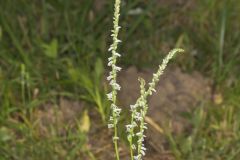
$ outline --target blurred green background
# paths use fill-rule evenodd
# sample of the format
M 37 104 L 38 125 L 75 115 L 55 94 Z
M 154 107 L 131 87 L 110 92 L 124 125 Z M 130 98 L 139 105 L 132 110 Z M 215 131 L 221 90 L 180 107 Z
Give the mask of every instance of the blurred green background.
M 58 104 L 62 97 L 75 101 L 80 100 L 85 102 L 85 112 L 89 107 L 96 109 L 103 126 L 106 122 L 109 111 L 105 95 L 108 86 L 100 84 L 106 69 L 106 63 L 109 56 L 107 49 L 111 43 L 110 34 L 112 27 L 113 0 L 0 0 L 0 160 L 17 160 L 70 159 L 97 159 L 87 146 L 87 134 L 89 117 L 82 112 L 75 125 L 84 122 L 86 128 L 80 127 L 63 135 L 57 133 L 58 127 L 62 128 L 66 126 L 51 126 L 51 132 L 43 136 L 39 133 L 38 122 L 34 117 L 37 113 L 38 107 L 47 103 Z M 198 71 L 203 75 L 212 80 L 212 90 L 220 95 L 221 105 L 209 104 L 205 107 L 212 108 L 207 112 L 196 111 L 192 116 L 198 119 L 192 133 L 184 133 L 180 136 L 170 138 L 171 149 L 176 159 L 207 160 L 240 160 L 240 40 L 240 0 L 188 0 L 184 1 L 178 0 L 125 0 L 122 4 L 122 10 L 120 22 L 121 26 L 120 38 L 123 42 L 119 49 L 122 54 L 120 64 L 125 68 L 133 65 L 140 69 L 156 67 L 169 50 L 175 47 L 184 48 L 185 53 L 176 58 L 173 65 L 180 67 L 183 71 L 190 74 L 194 71 Z M 194 138 L 194 143 L 190 140 Z M 80 157 L 85 154 L 85 158 Z

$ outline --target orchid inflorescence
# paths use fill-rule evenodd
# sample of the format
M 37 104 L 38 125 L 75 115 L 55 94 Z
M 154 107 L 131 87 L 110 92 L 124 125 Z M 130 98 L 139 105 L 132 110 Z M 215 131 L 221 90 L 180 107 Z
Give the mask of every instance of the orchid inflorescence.
M 128 134 L 128 138 L 127 138 L 131 147 L 130 148 L 131 159 L 140 160 L 141 160 L 144 155 L 145 155 L 146 149 L 143 143 L 146 136 L 144 134 L 144 130 L 148 128 L 147 127 L 144 119 L 148 111 L 147 98 L 150 94 L 151 96 L 153 92 L 156 92 L 155 87 L 164 71 L 165 70 L 170 59 L 172 59 L 177 52 L 183 52 L 183 50 L 181 49 L 172 49 L 174 50 L 170 51 L 168 55 L 164 58 L 162 63 L 159 67 L 157 71 L 153 76 L 152 81 L 148 84 L 149 86 L 148 90 L 145 89 L 145 80 L 141 78 L 139 78 L 140 84 L 140 96 L 137 101 L 135 105 L 130 105 L 131 116 L 131 120 L 130 124 L 126 125 L 127 130 Z M 133 136 L 137 136 L 137 154 L 138 155 L 134 156 L 132 151 L 136 149 L 136 145 L 133 144 Z M 136 131 L 135 128 L 139 128 L 137 133 L 133 132 Z
M 106 95 L 111 102 L 111 115 L 109 121 L 111 122 L 108 125 L 109 128 L 114 128 L 114 134 L 113 139 L 115 150 L 117 160 L 119 160 L 118 145 L 118 139 L 119 139 L 117 131 L 118 128 L 117 127 L 118 120 L 120 116 L 121 110 L 116 104 L 117 90 L 118 92 L 121 88 L 119 84 L 117 82 L 117 71 L 118 73 L 121 69 L 120 67 L 116 66 L 117 58 L 121 56 L 118 52 L 117 54 L 118 43 L 122 42 L 118 39 L 118 34 L 120 29 L 119 22 L 120 10 L 120 6 L 121 0 L 115 0 L 114 12 L 113 23 L 113 28 L 111 36 L 113 38 L 113 42 L 108 51 L 109 51 L 112 53 L 111 57 L 108 58 L 108 66 L 112 67 L 111 68 L 111 72 L 110 70 L 109 75 L 107 78 L 112 89 L 112 91 Z
M 146 84 L 144 79 L 139 78 L 140 84 L 140 96 L 134 105 L 130 105 L 131 117 L 130 124 L 126 125 L 127 133 L 127 137 L 130 147 L 131 160 L 142 160 L 142 157 L 145 155 L 146 149 L 144 145 L 144 139 L 145 137 L 144 132 L 147 128 L 145 118 L 148 110 L 147 97 L 157 90 L 155 90 L 156 85 L 159 81 L 160 76 L 161 76 L 166 68 L 168 63 L 174 56 L 178 52 L 183 52 L 183 49 L 173 49 L 163 60 L 162 64 L 159 67 L 156 73 L 154 74 L 152 79 L 150 83 L 148 83 L 148 89 L 146 89 Z M 111 36 L 113 38 L 113 42 L 108 50 L 112 53 L 108 60 L 108 66 L 112 68 L 107 78 L 111 87 L 112 91 L 106 95 L 111 103 L 111 113 L 109 121 L 108 128 L 114 128 L 114 134 L 113 139 L 116 157 L 117 160 L 119 160 L 118 141 L 119 140 L 118 133 L 118 121 L 120 116 L 121 110 L 116 104 L 117 96 L 117 92 L 122 88 L 117 82 L 117 73 L 122 69 L 116 65 L 117 60 L 121 55 L 117 51 L 118 45 L 121 41 L 118 39 L 118 35 L 120 28 L 119 24 L 120 8 L 121 0 L 115 0 L 114 11 L 113 24 L 113 28 Z M 134 139 L 138 140 L 135 143 Z

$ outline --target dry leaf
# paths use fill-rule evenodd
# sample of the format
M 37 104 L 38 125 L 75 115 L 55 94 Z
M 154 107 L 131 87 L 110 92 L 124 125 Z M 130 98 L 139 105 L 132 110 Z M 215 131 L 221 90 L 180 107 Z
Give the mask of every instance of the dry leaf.
M 87 133 L 89 131 L 91 123 L 90 125 L 90 119 L 88 114 L 88 110 L 84 110 L 83 114 L 80 121 L 80 126 L 79 127 L 81 131 Z

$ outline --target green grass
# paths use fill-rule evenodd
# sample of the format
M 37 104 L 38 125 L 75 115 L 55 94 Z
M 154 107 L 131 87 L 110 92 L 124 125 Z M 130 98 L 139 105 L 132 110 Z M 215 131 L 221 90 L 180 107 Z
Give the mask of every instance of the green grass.
M 35 124 L 32 120 L 32 112 L 36 111 L 38 106 L 53 101 L 62 96 L 75 100 L 83 99 L 99 112 L 103 121 L 109 114 L 108 106 L 105 95 L 107 87 L 99 85 L 102 78 L 107 59 L 107 49 L 110 43 L 110 36 L 112 9 L 112 1 L 108 3 L 99 13 L 93 9 L 93 0 L 81 1 L 44 0 L 40 1 L 20 0 L 16 1 L 10 0 L 8 1 L 0 1 L 0 159 L 36 159 L 37 156 L 41 159 L 77 159 L 83 152 L 91 158 L 91 153 L 84 147 L 87 142 L 85 133 L 78 131 L 72 131 L 63 137 L 51 134 L 46 138 L 39 137 Z M 193 126 L 192 131 L 181 135 L 170 135 L 174 153 L 182 159 L 220 159 L 239 160 L 239 151 L 240 145 L 239 117 L 240 73 L 239 67 L 240 61 L 240 25 L 239 18 L 240 1 L 236 0 L 222 1 L 214 0 L 210 1 L 206 0 L 198 1 L 193 4 L 193 9 L 181 6 L 156 5 L 156 1 L 146 2 L 144 0 L 126 1 L 121 19 L 123 29 L 119 37 L 126 45 L 120 46 L 120 50 L 123 55 L 121 64 L 125 66 L 135 65 L 140 68 L 156 66 L 168 51 L 175 46 L 184 48 L 187 52 L 180 57 L 177 63 L 184 71 L 190 72 L 197 70 L 206 76 L 212 78 L 217 92 L 223 94 L 223 105 L 207 104 L 189 116 Z M 129 11 L 140 7 L 143 11 L 138 15 L 128 15 Z M 35 95 L 36 89 L 40 92 Z M 24 64 L 25 70 L 21 69 Z
M 189 113 L 189 120 L 192 126 L 192 131 L 184 133 L 180 135 L 171 135 L 170 132 L 167 136 L 171 143 L 171 147 L 177 159 L 181 159 L 190 160 L 194 159 L 198 160 L 213 159 L 236 160 L 240 158 L 240 149 L 239 151 L 240 143 L 240 118 L 239 120 L 240 109 L 238 105 L 234 104 L 234 95 L 228 95 L 230 96 L 224 104 L 220 105 L 209 104 L 208 106 L 201 106 L 192 113 Z M 230 92 L 235 92 L 234 90 Z

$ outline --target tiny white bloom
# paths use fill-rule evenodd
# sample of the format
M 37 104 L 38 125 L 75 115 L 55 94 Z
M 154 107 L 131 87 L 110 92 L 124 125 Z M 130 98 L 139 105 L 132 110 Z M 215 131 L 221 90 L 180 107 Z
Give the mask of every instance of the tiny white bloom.
M 109 120 L 112 121 L 114 120 L 112 116 L 110 116 Z
M 131 112 L 132 110 L 133 112 L 136 108 L 136 105 L 130 105 Z
M 121 71 L 121 67 L 119 67 L 115 65 L 114 64 L 113 69 L 117 71 Z
M 147 150 L 144 146 L 144 144 L 141 148 L 141 150 L 147 151 L 145 150 Z
M 121 57 L 121 55 L 119 53 L 115 52 L 113 54 L 114 56 Z
M 118 107 L 114 104 L 111 104 L 111 109 L 114 110 Z
M 120 85 L 113 81 L 112 84 L 111 83 L 110 81 L 110 83 L 114 89 L 116 90 L 120 90 L 121 89 Z
M 131 146 L 133 150 L 136 150 L 136 146 L 134 144 Z
M 112 99 L 113 97 L 112 92 L 108 94 L 107 95 L 107 96 L 110 101 L 114 100 Z
M 145 151 L 142 150 L 140 151 L 143 156 L 145 156 Z
M 109 51 L 112 51 L 113 50 L 113 46 L 109 46 L 111 47 L 107 50 Z
M 109 75 L 107 78 L 108 82 L 109 81 L 114 77 L 111 75 Z
M 138 136 L 141 136 L 142 134 L 143 133 L 139 132 L 135 134 Z
M 108 124 L 108 127 L 109 129 L 114 127 L 114 125 L 112 124 Z
M 130 124 L 128 125 L 126 125 L 127 132 L 130 132 L 133 127 L 134 129 L 134 126 Z
M 109 61 L 108 64 L 108 66 L 112 66 L 113 65 L 113 61 Z
M 113 141 L 119 140 L 119 137 L 115 137 L 117 136 L 113 137 Z
M 112 61 L 113 59 L 113 57 L 109 57 L 108 60 L 108 61 Z

